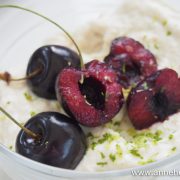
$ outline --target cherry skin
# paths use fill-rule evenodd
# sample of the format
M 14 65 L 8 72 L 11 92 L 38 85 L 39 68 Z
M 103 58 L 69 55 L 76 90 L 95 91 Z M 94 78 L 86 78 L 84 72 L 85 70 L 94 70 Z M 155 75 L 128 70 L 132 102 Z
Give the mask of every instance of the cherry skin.
M 47 45 L 49 46 L 44 46 L 36 50 L 31 57 L 28 64 L 26 72 L 27 76 L 40 69 L 40 72 L 35 75 L 31 78 L 28 78 L 27 81 L 29 86 L 34 93 L 39 96 L 48 99 L 56 99 L 55 88 L 55 84 L 56 78 L 60 71 L 66 67 L 72 67 L 78 69 L 80 68 L 80 60 L 78 54 L 76 53 L 72 50 L 68 48 L 62 46 L 52 45 Z
M 91 127 L 95 127 L 100 126 L 110 121 L 121 109 L 124 102 L 124 99 L 121 85 L 117 81 L 117 76 L 114 70 L 108 67 L 108 65 L 104 63 L 97 60 L 93 60 L 87 64 L 85 68 L 80 71 L 72 68 L 66 68 L 60 72 L 57 78 L 56 85 L 56 91 L 58 100 L 66 112 L 80 123 L 85 126 Z
M 127 102 L 127 110 L 129 118 L 136 129 L 141 130 L 147 128 L 148 128 L 155 123 L 165 121 L 170 116 L 180 111 L 180 79 L 176 71 L 173 70 L 168 68 L 164 68 L 166 69 L 159 70 L 149 76 L 144 80 L 140 82 L 137 86 L 132 89 L 128 97 Z
M 49 165 L 62 168 L 70 169 L 74 169 L 79 163 L 83 157 L 85 153 L 86 149 L 86 139 L 84 134 L 79 125 L 74 121 L 68 117 L 62 114 L 55 112 L 42 112 L 31 118 L 25 125 L 26 128 L 37 134 L 41 136 L 40 140 L 36 140 L 29 136 L 22 130 L 18 134 L 16 142 L 16 152 L 26 157 L 39 162 Z
M 127 37 L 123 36 L 125 37 L 119 37 L 113 40 L 111 46 L 109 55 L 105 57 L 104 61 L 112 68 L 115 70 L 118 76 L 118 80 L 121 85 L 126 89 L 130 87 L 135 85 L 146 77 L 157 71 L 157 62 L 155 56 L 148 50 L 139 42 L 134 39 Z

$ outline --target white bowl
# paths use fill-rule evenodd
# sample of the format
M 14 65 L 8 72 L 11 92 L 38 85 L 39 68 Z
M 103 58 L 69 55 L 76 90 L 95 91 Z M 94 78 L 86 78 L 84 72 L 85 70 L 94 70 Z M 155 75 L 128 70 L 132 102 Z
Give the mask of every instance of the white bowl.
M 122 178 L 125 179 L 137 179 L 131 176 L 131 171 L 134 170 L 160 169 L 164 170 L 168 169 L 169 170 L 174 168 L 177 169 L 180 167 L 180 155 L 179 153 L 163 160 L 159 161 L 143 166 L 130 169 L 106 172 L 92 173 L 81 172 L 52 167 L 28 159 L 10 150 L 1 144 L 0 145 L 0 166 L 12 179 L 17 180 L 82 180 L 118 180 Z M 6 69 L 10 62 L 13 67 L 26 66 L 27 61 L 22 61 L 22 59 L 27 59 L 36 48 L 41 46 L 44 39 L 53 33 L 57 33 L 59 30 L 53 27 L 41 19 L 27 13 L 18 10 L 6 9 L 0 9 L 1 24 L 0 25 L 0 37 L 1 41 L 0 48 L 1 65 L 0 70 Z M 52 19 L 62 24 L 67 29 L 72 31 L 82 24 L 87 23 L 89 20 L 97 18 L 99 14 L 105 10 L 111 10 L 110 7 L 114 7 L 121 4 L 121 1 L 114 0 L 108 1 L 110 0 L 85 0 L 87 1 L 79 0 L 74 1 L 72 0 L 55 0 L 51 1 L 47 0 L 32 0 L 25 2 L 17 3 L 17 1 L 9 0 L 1 0 L 0 4 L 16 4 L 31 8 L 46 15 Z M 175 6 L 180 4 L 178 0 L 171 1 Z M 152 177 L 143 177 L 147 179 Z

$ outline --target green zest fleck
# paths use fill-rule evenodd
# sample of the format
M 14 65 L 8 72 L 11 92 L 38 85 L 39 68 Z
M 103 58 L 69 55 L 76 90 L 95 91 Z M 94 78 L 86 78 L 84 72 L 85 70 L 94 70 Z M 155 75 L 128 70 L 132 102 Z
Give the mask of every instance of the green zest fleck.
M 102 144 L 106 142 L 110 142 L 109 143 L 117 138 L 115 137 L 117 136 L 113 136 L 113 135 L 109 133 L 105 133 L 104 135 L 103 133 L 103 137 L 99 139 L 98 140 L 91 143 L 91 148 L 93 151 L 98 144 Z
M 163 20 L 162 23 L 163 26 L 165 26 L 169 23 L 168 22 L 167 20 Z
M 152 132 L 147 133 L 146 136 L 147 137 L 152 139 L 154 144 L 157 144 L 158 141 L 162 140 L 161 135 L 163 132 L 160 130 L 158 130 L 154 133 L 150 133 Z
M 140 154 L 137 149 L 131 149 L 129 152 L 134 156 L 138 157 L 139 158 L 143 159 L 143 158 Z
M 37 113 L 33 111 L 31 111 L 30 114 L 31 117 L 35 116 Z
M 24 95 L 27 101 L 32 101 L 32 97 L 29 93 L 25 92 Z
M 93 138 L 94 137 L 92 133 L 90 132 L 85 136 L 88 138 Z
M 123 95 L 126 100 L 128 96 L 131 91 L 132 87 L 131 87 L 127 89 L 122 88 Z
M 147 143 L 147 137 L 143 136 L 137 136 L 133 139 L 135 140 L 133 141 L 137 148 L 146 147 L 147 146 L 146 141 Z
M 134 128 L 131 128 L 127 130 L 127 133 L 131 136 L 135 136 L 137 132 L 136 131 Z
M 171 31 L 167 31 L 166 34 L 168 36 L 172 35 L 172 32 Z
M 10 144 L 9 149 L 12 150 L 13 148 L 12 144 L 11 146 Z
M 158 50 L 159 48 L 159 47 L 156 42 L 154 45 L 154 48 Z
M 91 145 L 91 149 L 94 150 L 97 145 L 97 142 L 92 142 Z
M 6 104 L 8 105 L 11 104 L 10 100 L 9 102 L 8 100 Z
M 117 120 L 115 123 L 114 121 L 114 126 L 120 126 L 121 122 L 120 121 L 118 122 Z
M 161 130 L 157 130 L 155 133 L 149 132 L 151 131 L 147 131 L 141 132 L 139 133 L 132 129 L 129 129 L 128 132 L 129 135 L 132 136 L 134 144 L 135 144 L 137 148 L 143 147 L 147 146 L 146 145 L 147 140 L 151 140 L 154 144 L 157 144 L 158 141 L 162 140 L 162 137 L 161 136 L 163 132 Z
M 125 63 L 123 63 L 122 67 L 122 71 L 124 75 L 126 72 L 126 67 Z
M 173 133 L 172 135 L 171 133 L 168 138 L 170 139 L 168 140 L 172 140 L 174 137 Z
M 121 148 L 120 145 L 117 144 L 116 147 L 117 154 L 120 158 L 121 156 L 122 158 L 123 152 Z
M 114 140 L 114 136 L 113 135 L 109 133 L 105 133 L 102 138 L 98 140 L 98 144 L 102 144 L 107 141 L 111 142 L 112 141 Z
M 0 117 L 0 121 L 4 121 L 6 118 L 6 116 L 2 115 Z
M 107 162 L 97 162 L 96 164 L 99 166 L 103 166 L 107 165 Z
M 162 133 L 163 132 L 159 130 L 154 133 L 149 132 L 149 133 L 146 134 L 147 137 L 151 138 L 156 141 L 160 141 L 162 138 L 160 136 Z
M 174 147 L 170 150 L 175 151 L 176 151 L 176 149 L 178 148 Z
M 154 139 L 157 141 L 163 140 L 162 139 L 160 136 L 164 133 L 160 130 L 157 130 L 154 136 Z
M 151 163 L 156 161 L 152 159 L 150 159 L 146 161 L 141 161 L 137 164 L 144 165 Z
M 110 154 L 109 157 L 113 163 L 116 159 L 116 156 L 114 154 Z
M 105 156 L 103 152 L 100 152 L 100 155 L 102 159 L 105 159 Z
M 143 87 L 146 91 L 148 88 L 148 86 L 146 82 L 142 84 Z

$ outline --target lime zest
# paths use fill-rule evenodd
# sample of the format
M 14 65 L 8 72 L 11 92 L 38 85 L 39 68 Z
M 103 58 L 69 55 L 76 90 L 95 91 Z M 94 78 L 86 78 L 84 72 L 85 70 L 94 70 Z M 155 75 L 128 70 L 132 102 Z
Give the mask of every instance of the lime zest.
M 142 157 L 137 149 L 131 149 L 129 152 L 134 156 L 139 158 L 142 159 L 144 158 Z
M 96 164 L 99 166 L 104 166 L 108 164 L 107 162 L 97 162 Z
M 176 149 L 178 148 L 174 147 L 170 150 L 175 151 L 176 151 Z
M 35 111 L 31 111 L 30 114 L 31 117 L 35 116 L 37 113 Z
M 156 161 L 153 159 L 149 159 L 146 161 L 141 161 L 137 163 L 140 165 L 145 165 Z
M 120 158 L 121 156 L 122 158 L 123 152 L 119 144 L 116 144 L 116 148 L 117 154 Z
M 166 33 L 167 36 L 171 36 L 172 34 L 172 33 L 169 29 Z
M 33 99 L 31 95 L 27 92 L 24 93 L 24 97 L 25 97 L 27 101 L 32 101 Z
M 112 162 L 114 162 L 116 159 L 116 155 L 111 153 L 110 155 L 109 153 L 109 157 Z
M 172 135 L 171 133 L 168 138 L 170 140 L 172 140 L 174 137 L 173 133 Z
M 159 48 L 158 44 L 156 42 L 154 45 L 154 48 L 158 50 Z
M 11 145 L 8 147 L 11 151 L 13 148 L 13 146 Z
M 105 156 L 103 152 L 100 152 L 100 155 L 102 159 L 105 159 Z
M 126 72 L 126 64 L 124 63 L 123 62 L 122 69 L 123 74 L 127 73 Z
M 162 25 L 165 26 L 169 23 L 168 22 L 166 19 L 162 21 Z
M 90 144 L 92 150 L 94 150 L 96 146 L 100 144 L 104 144 L 106 142 L 110 143 L 117 138 L 116 136 L 109 133 L 104 133 L 106 134 L 103 134 L 101 138 L 97 139 L 97 140 L 92 142 L 91 145 Z

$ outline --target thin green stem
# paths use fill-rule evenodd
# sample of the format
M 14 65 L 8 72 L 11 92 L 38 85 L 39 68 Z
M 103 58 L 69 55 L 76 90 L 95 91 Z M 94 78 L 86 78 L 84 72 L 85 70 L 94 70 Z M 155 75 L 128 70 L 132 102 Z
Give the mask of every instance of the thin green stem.
M 10 78 L 10 80 L 9 81 L 22 81 L 22 80 L 27 80 L 27 79 L 33 78 L 35 76 L 39 74 L 44 70 L 42 68 L 39 68 L 33 71 L 33 72 L 22 78 Z M 1 76 L 0 76 L 0 79 L 1 79 Z M 1 75 L 1 74 L 0 75 Z M 8 82 L 8 81 L 7 82 Z
M 4 114 L 17 125 L 23 130 L 24 130 L 25 133 L 35 139 L 39 140 L 40 138 L 40 136 L 36 134 L 22 125 L 18 122 L 17 122 L 15 118 L 14 118 L 6 111 L 1 107 L 0 106 L 0 111 Z
M 80 59 L 81 64 L 81 68 L 83 68 L 84 67 L 82 55 L 80 49 L 75 41 L 72 37 L 64 28 L 54 21 L 43 15 L 39 13 L 34 11 L 20 6 L 14 5 L 0 5 L 0 8 L 14 8 L 26 11 L 36 15 L 44 19 L 53 24 L 65 33 L 71 40 L 75 46 L 78 52 Z

